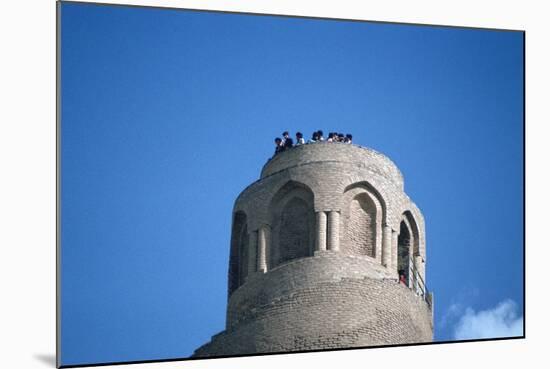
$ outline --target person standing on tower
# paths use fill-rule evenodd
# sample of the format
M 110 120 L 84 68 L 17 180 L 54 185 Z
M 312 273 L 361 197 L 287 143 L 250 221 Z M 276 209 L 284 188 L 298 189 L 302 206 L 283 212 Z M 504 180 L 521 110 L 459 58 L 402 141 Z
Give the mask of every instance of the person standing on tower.
M 284 151 L 285 148 L 284 147 L 281 138 L 278 137 L 274 139 L 275 145 L 275 151 L 274 155 L 276 155 L 281 152 Z
M 313 143 L 318 142 L 318 132 L 314 132 L 312 134 L 312 138 L 307 142 L 309 143 Z
M 324 141 L 323 132 L 322 130 L 318 130 L 317 133 L 318 142 L 319 141 Z
M 284 149 L 288 149 L 292 147 L 293 147 L 293 142 L 292 138 L 290 138 L 288 131 L 284 131 L 282 135 L 283 135 L 283 140 L 282 142 Z

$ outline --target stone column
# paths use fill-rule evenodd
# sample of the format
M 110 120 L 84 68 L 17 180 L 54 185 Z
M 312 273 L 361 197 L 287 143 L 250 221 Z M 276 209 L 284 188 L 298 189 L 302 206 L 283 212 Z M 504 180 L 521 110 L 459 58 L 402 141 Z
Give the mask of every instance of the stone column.
M 334 251 L 338 251 L 340 246 L 339 230 L 340 222 L 339 212 L 335 211 L 329 211 L 328 214 L 328 249 Z
M 392 272 L 397 274 L 398 262 L 398 234 L 397 232 L 392 230 L 391 239 L 391 270 Z
M 259 228 L 258 235 L 258 248 L 257 267 L 259 272 L 266 273 L 267 269 L 266 251 L 268 246 L 268 241 L 269 231 L 267 225 L 263 225 Z
M 390 226 L 388 225 L 384 225 L 383 228 L 383 234 L 382 257 L 382 263 L 387 269 L 391 268 L 392 262 L 392 231 Z
M 316 231 L 317 229 L 316 236 L 317 234 L 316 242 L 315 251 L 325 251 L 327 248 L 327 216 L 324 211 L 316 212 Z
M 258 231 L 251 231 L 249 235 L 249 251 L 248 272 L 248 276 L 257 271 L 256 267 L 257 257 L 258 235 Z
M 266 225 L 265 229 L 266 247 L 265 257 L 266 271 L 268 270 L 269 266 L 270 254 L 272 251 L 272 232 L 271 226 L 267 225 Z

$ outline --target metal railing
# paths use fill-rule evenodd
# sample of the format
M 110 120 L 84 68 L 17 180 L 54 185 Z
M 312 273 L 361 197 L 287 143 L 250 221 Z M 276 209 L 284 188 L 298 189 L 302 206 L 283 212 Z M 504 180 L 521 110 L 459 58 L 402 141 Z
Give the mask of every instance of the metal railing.
M 420 273 L 417 268 L 413 259 L 409 257 L 409 280 L 410 288 L 423 298 L 427 304 L 431 307 L 432 306 L 430 294 L 422 277 Z

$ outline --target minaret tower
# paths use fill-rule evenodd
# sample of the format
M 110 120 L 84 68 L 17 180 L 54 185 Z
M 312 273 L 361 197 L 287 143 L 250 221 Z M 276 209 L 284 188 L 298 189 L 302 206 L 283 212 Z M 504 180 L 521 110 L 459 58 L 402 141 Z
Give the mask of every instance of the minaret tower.
M 263 166 L 260 179 L 250 185 L 238 196 L 233 209 L 228 282 L 228 303 L 225 330 L 194 352 L 195 357 L 219 356 L 427 342 L 433 341 L 433 298 L 426 288 L 425 268 L 426 258 L 424 220 L 420 211 L 405 193 L 402 174 L 391 160 L 374 150 L 350 144 L 319 142 L 294 147 L 276 155 Z

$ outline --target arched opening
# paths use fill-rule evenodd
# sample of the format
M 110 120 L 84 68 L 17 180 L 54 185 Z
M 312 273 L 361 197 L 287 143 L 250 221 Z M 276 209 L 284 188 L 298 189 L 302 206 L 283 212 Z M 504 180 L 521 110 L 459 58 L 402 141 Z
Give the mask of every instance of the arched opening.
M 346 240 L 344 249 L 342 250 L 350 254 L 359 255 L 367 255 L 371 257 L 375 257 L 376 247 L 376 208 L 374 203 L 366 193 L 360 193 L 353 198 L 350 203 L 346 221 L 347 222 L 345 238 Z
M 405 211 L 402 216 L 399 240 L 403 239 L 403 242 L 407 244 L 407 261 L 406 267 L 407 285 L 419 294 L 424 294 L 426 290 L 424 279 L 424 271 L 423 258 L 420 254 L 420 244 L 419 229 L 415 219 L 410 211 Z M 406 233 L 402 233 L 404 229 Z
M 382 225 L 384 216 L 384 204 L 379 194 L 371 185 L 366 182 L 360 182 L 347 187 L 343 195 L 342 202 L 342 215 L 340 219 L 340 226 L 343 231 L 341 241 L 341 249 L 343 253 L 354 255 L 365 255 L 376 259 L 381 262 L 382 236 Z
M 410 275 L 410 253 L 411 237 L 411 233 L 405 221 L 402 221 L 400 225 L 400 232 L 398 238 L 398 270 L 399 276 L 404 275 L 406 285 L 409 286 Z
M 272 221 L 272 235 L 271 250 L 267 250 L 269 254 L 270 267 L 274 267 L 288 261 L 299 258 L 311 256 L 313 252 L 313 244 L 314 240 L 313 233 L 314 226 L 313 193 L 308 187 L 302 184 L 290 181 L 283 186 L 272 199 L 270 208 Z
M 279 258 L 278 263 L 282 263 L 294 259 L 309 256 L 310 246 L 308 218 L 308 214 L 310 210 L 307 203 L 298 197 L 295 197 L 286 203 L 281 215 L 279 234 Z
M 404 220 L 410 232 L 410 246 L 412 247 L 411 254 L 412 257 L 420 256 L 419 243 L 419 231 L 418 226 L 415 220 L 410 211 L 405 211 L 403 215 Z
M 248 273 L 249 251 L 249 237 L 247 229 L 247 225 L 245 224 L 241 231 L 239 245 L 239 280 L 238 284 L 239 286 L 243 284 Z
M 229 294 L 230 294 L 241 285 L 246 277 L 248 269 L 248 245 L 249 239 L 247 229 L 247 217 L 245 213 L 239 210 L 234 216 L 232 228 L 229 270 L 228 282 L 229 286 Z

